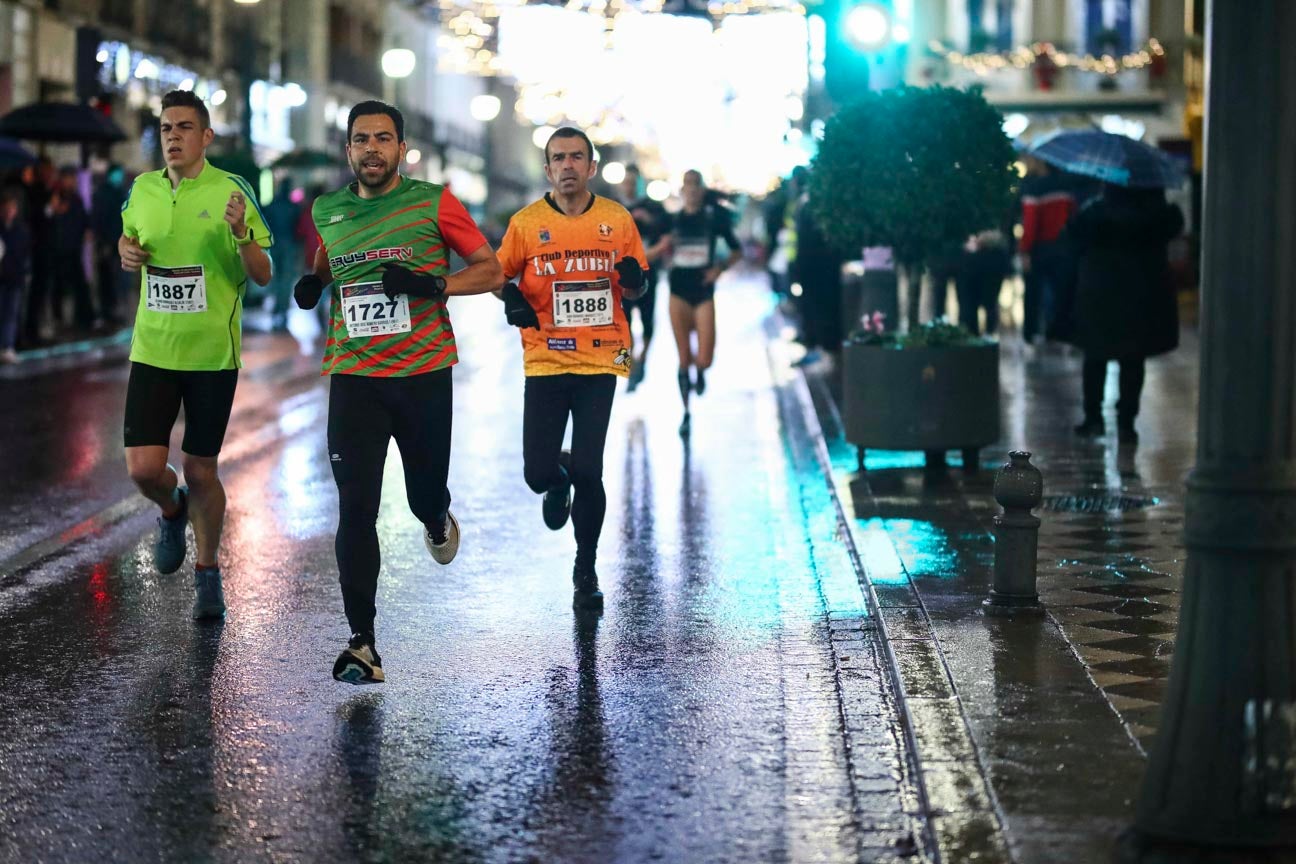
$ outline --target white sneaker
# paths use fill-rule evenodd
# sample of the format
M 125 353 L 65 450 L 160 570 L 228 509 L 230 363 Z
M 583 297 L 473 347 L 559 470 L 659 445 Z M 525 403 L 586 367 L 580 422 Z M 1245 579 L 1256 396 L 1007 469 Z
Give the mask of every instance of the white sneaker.
M 11 365 L 19 362 L 19 358 L 17 352 L 11 348 L 0 351 L 0 364 Z
M 449 564 L 456 556 L 460 543 L 461 533 L 459 523 L 452 513 L 447 510 L 446 535 L 444 542 L 437 543 L 425 527 L 424 534 L 425 545 L 434 560 L 443 565 Z

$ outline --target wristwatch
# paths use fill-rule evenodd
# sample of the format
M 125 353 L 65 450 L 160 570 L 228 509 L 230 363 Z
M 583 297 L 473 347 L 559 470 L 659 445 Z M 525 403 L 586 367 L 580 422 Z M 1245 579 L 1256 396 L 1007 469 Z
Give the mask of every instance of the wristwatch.
M 248 226 L 246 234 L 243 238 L 239 238 L 236 234 L 235 236 L 231 228 L 231 233 L 237 246 L 244 246 L 253 242 L 254 236 L 254 232 L 252 227 Z

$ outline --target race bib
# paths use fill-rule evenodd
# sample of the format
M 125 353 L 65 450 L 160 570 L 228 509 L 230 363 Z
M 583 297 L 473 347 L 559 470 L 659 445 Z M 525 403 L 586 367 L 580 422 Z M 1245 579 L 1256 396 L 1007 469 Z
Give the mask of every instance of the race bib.
M 207 311 L 204 270 L 201 265 L 169 268 L 146 264 L 145 272 L 146 310 L 168 313 L 198 313 Z
M 613 303 L 610 279 L 604 279 L 580 282 L 554 282 L 553 287 L 553 318 L 555 327 L 606 326 L 613 324 Z
M 682 242 L 676 246 L 673 255 L 673 263 L 674 267 L 695 268 L 702 268 L 710 265 L 710 243 L 703 241 L 695 242 Z
M 344 321 L 349 339 L 409 332 L 412 328 L 407 295 L 401 294 L 391 301 L 384 295 L 381 280 L 342 286 L 341 292 Z

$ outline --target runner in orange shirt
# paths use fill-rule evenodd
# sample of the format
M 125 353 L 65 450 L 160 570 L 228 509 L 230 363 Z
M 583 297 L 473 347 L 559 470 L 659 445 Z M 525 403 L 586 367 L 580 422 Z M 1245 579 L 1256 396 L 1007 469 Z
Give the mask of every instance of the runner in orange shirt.
M 547 527 L 559 531 L 571 516 L 578 550 L 573 575 L 575 607 L 601 608 L 603 601 L 595 568 L 596 551 L 607 503 L 602 480 L 603 454 L 617 377 L 629 377 L 631 362 L 631 333 L 621 299 L 637 299 L 643 291 L 645 252 L 632 216 L 622 205 L 589 192 L 588 182 L 598 172 L 590 139 L 578 129 L 563 126 L 552 135 L 545 148 L 545 171 L 553 190 L 516 214 L 510 221 L 498 255 L 507 282 L 502 291 L 509 323 L 521 329 L 526 380 L 523 423 L 525 480 L 533 491 L 544 494 L 543 515 Z M 569 415 L 572 419 L 572 450 L 561 450 Z

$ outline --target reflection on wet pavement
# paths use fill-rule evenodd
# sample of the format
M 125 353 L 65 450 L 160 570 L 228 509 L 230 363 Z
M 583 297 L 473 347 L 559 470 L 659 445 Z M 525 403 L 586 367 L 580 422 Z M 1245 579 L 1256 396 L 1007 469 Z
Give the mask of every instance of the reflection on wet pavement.
M 1150 363 L 1137 447 L 1118 443 L 1113 436 L 1086 442 L 1072 435 L 1079 402 L 1079 359 L 1057 353 L 1024 351 L 1013 340 L 1004 345 L 1001 376 L 1004 441 L 983 453 L 983 466 L 1002 464 L 1009 449 L 1031 450 L 1053 508 L 1040 511 L 1038 591 L 1051 616 L 1046 623 L 987 620 L 978 608 L 989 587 L 994 548 L 990 521 L 1000 510 L 991 495 L 992 472 L 970 477 L 955 469 L 935 478 L 924 471 L 922 454 L 869 453 L 867 475 L 855 475 L 856 450 L 843 440 L 834 407 L 842 383 L 825 370 L 810 376 L 840 491 L 856 517 L 852 532 L 893 630 L 902 634 L 897 653 L 922 740 L 925 711 L 935 732 L 918 743 L 924 767 L 972 745 L 1003 812 L 1014 857 L 1024 861 L 1107 861 L 1112 839 L 1130 820 L 1131 799 L 1143 767 L 1140 755 L 1154 733 L 1173 648 L 1183 570 L 1183 485 L 1194 451 L 1197 337 L 1186 332 L 1180 351 Z M 923 697 L 957 714 L 958 723 L 924 707 Z M 972 792 L 949 799 L 975 812 L 978 796 Z M 940 807 L 942 786 L 933 782 L 933 804 Z
M 389 683 L 359 690 L 330 679 L 331 661 L 346 638 L 333 554 L 336 499 L 324 445 L 326 388 L 291 342 L 266 339 L 245 378 L 222 469 L 230 502 L 223 557 L 229 615 L 221 626 L 190 623 L 188 569 L 164 578 L 149 567 L 148 512 L 127 513 L 113 529 L 87 535 L 43 571 L 46 581 L 1 597 L 7 647 L 23 660 L 0 669 L 0 858 L 17 860 L 708 861 L 882 860 L 922 848 L 925 818 L 874 632 L 827 509 L 826 486 L 806 442 L 788 430 L 758 329 L 769 303 L 756 287 L 732 284 L 720 303 L 724 349 L 686 447 L 678 438 L 672 357 L 660 344 L 640 390 L 618 395 L 606 459 L 610 507 L 599 559 L 608 608 L 603 616 L 574 615 L 570 607 L 571 532 L 548 532 L 521 475 L 521 380 L 516 334 L 501 326 L 495 299 L 453 301 L 460 346 L 451 486 L 465 534 L 460 557 L 444 569 L 430 561 L 406 506 L 398 452 L 391 448 L 382 493 L 378 639 Z M 49 520 L 86 518 L 129 496 L 114 442 L 123 379 L 99 389 L 101 460 L 82 475 L 95 488 L 74 508 L 42 472 L 63 467 L 39 462 L 12 491 Z M 43 535 L 35 530 L 13 542 L 14 555 Z M 33 379 L 3 386 L 53 386 Z

